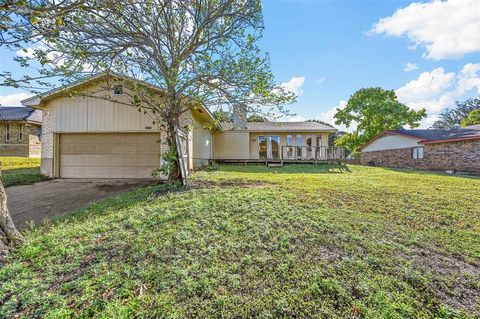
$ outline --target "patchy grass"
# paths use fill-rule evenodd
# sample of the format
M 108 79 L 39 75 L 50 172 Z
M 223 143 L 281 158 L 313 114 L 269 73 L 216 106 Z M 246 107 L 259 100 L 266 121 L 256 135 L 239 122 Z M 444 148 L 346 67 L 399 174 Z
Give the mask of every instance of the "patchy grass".
M 377 168 L 351 166 L 352 172 L 332 172 L 328 167 L 292 165 L 280 168 L 222 166 L 218 171 L 196 173 L 192 179 L 192 187 L 189 191 L 162 190 L 155 186 L 146 187 L 96 204 L 85 210 L 29 231 L 26 235 L 27 242 L 16 250 L 0 271 L 0 317 L 91 318 L 440 318 L 475 318 L 480 316 L 480 179 L 395 171 Z
M 4 185 L 6 187 L 14 185 L 22 185 L 31 184 L 48 179 L 48 177 L 40 173 L 40 158 L 14 157 L 0 157 L 1 166 Z

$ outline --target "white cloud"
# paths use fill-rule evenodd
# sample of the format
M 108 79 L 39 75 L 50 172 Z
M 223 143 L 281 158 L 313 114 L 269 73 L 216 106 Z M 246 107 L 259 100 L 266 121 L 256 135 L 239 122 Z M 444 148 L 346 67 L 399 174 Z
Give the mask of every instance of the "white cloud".
M 407 104 L 415 109 L 426 108 L 428 113 L 437 113 L 445 106 L 446 100 L 445 92 L 452 88 L 455 83 L 455 72 L 446 73 L 444 69 L 440 67 L 435 69 L 430 72 L 422 72 L 416 80 L 413 80 L 396 90 L 397 95 L 400 101 Z
M 285 121 L 290 122 L 302 122 L 306 121 L 305 117 L 304 117 L 300 115 L 297 115 L 295 116 L 284 118 Z
M 319 84 L 323 83 L 325 80 L 325 79 L 326 78 L 322 77 L 318 79 L 317 82 Z
M 25 99 L 31 96 L 31 94 L 25 93 L 13 93 L 13 94 L 2 96 L 0 96 L 0 105 L 5 106 L 19 106 L 21 105 L 20 101 Z
M 392 16 L 380 19 L 369 32 L 399 37 L 404 36 L 414 43 L 409 48 L 415 49 L 418 45 L 426 47 L 425 58 L 438 60 L 441 59 L 462 57 L 466 54 L 480 51 L 480 42 L 479 38 L 480 30 L 480 12 L 478 0 L 449 0 L 445 1 L 435 1 L 424 3 L 419 2 L 413 3 L 404 8 L 396 10 Z
M 340 131 L 345 131 L 350 132 L 354 131 L 357 127 L 355 123 L 352 123 L 348 128 L 344 125 L 335 125 L 335 120 L 334 115 L 336 114 L 337 110 L 337 109 L 341 109 L 345 108 L 347 104 L 347 100 L 340 100 L 337 106 L 335 106 L 331 108 L 326 111 L 320 113 L 317 119 L 330 124 L 337 128 Z
M 420 74 L 418 78 L 407 83 L 396 90 L 399 101 L 417 110 L 421 108 L 426 108 L 428 117 L 422 123 L 421 127 L 430 127 L 437 118 L 439 113 L 446 107 L 452 106 L 456 100 L 464 98 L 466 94 L 480 94 L 480 63 L 467 63 L 458 73 L 452 72 L 446 73 L 443 68 L 437 68 L 429 72 L 424 72 Z
M 411 72 L 418 69 L 418 68 L 417 64 L 408 62 L 408 63 L 405 64 L 403 70 L 405 72 Z
M 284 90 L 291 92 L 298 96 L 302 95 L 303 94 L 303 90 L 301 89 L 304 83 L 305 79 L 305 77 L 293 77 L 287 82 L 285 82 L 280 85 Z

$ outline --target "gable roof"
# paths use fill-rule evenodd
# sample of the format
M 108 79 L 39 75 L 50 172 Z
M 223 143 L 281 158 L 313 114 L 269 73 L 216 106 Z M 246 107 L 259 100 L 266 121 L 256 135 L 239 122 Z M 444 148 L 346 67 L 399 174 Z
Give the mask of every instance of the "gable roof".
M 397 130 L 389 131 L 401 134 L 416 137 L 421 139 L 420 143 L 427 144 L 446 142 L 466 140 L 475 139 L 480 139 L 480 125 L 473 125 L 473 126 L 449 130 L 432 129 L 404 130 Z
M 450 130 L 434 129 L 413 129 L 409 130 L 405 129 L 397 130 L 387 130 L 382 132 L 361 146 L 360 149 L 362 149 L 376 140 L 386 135 L 399 135 L 415 139 L 421 144 L 430 144 L 452 142 L 468 140 L 480 139 L 480 124 Z
M 42 124 L 42 114 L 40 110 L 37 110 L 30 107 L 0 107 L 0 121 L 25 121 L 36 124 Z
M 334 127 L 320 123 L 316 122 L 246 122 L 244 128 L 233 128 L 233 125 L 230 123 L 225 123 L 224 127 L 229 130 L 239 131 L 258 132 L 310 132 L 323 131 L 334 132 L 338 131 Z
M 144 81 L 139 80 L 126 75 L 123 75 L 112 72 L 102 72 L 87 76 L 79 80 L 63 86 L 50 90 L 46 92 L 35 95 L 29 98 L 25 99 L 21 101 L 22 105 L 36 108 L 40 107 L 41 103 L 50 98 L 52 98 L 65 91 L 70 90 L 94 81 L 98 81 L 102 79 L 110 76 L 114 78 L 123 79 L 136 82 L 144 86 L 160 92 L 165 91 L 159 87 Z M 204 105 L 200 105 L 199 107 L 195 107 L 199 113 L 205 113 L 208 118 L 216 122 L 214 116 L 208 108 Z M 217 124 L 217 128 L 223 131 L 223 127 L 219 124 Z

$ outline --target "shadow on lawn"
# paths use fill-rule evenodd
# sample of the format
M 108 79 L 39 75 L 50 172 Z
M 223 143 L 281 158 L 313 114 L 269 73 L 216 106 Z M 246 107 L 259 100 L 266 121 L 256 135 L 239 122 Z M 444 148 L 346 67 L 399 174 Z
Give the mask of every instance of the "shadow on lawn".
M 318 165 L 310 164 L 287 164 L 281 167 L 268 167 L 264 165 L 248 165 L 220 165 L 219 168 L 220 171 L 229 172 L 252 173 L 256 174 L 261 173 L 268 173 L 291 174 L 329 174 L 333 173 L 338 174 L 348 173 L 351 172 L 347 165 L 343 165 L 317 164 Z

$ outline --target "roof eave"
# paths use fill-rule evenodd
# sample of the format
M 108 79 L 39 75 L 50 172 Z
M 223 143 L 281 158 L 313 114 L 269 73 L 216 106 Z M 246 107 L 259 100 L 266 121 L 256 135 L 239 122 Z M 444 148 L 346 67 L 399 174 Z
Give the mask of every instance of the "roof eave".
M 480 136 L 471 136 L 473 137 L 468 137 L 456 138 L 440 140 L 421 140 L 420 142 L 423 144 L 431 144 L 448 143 L 453 142 L 466 141 L 480 139 Z

